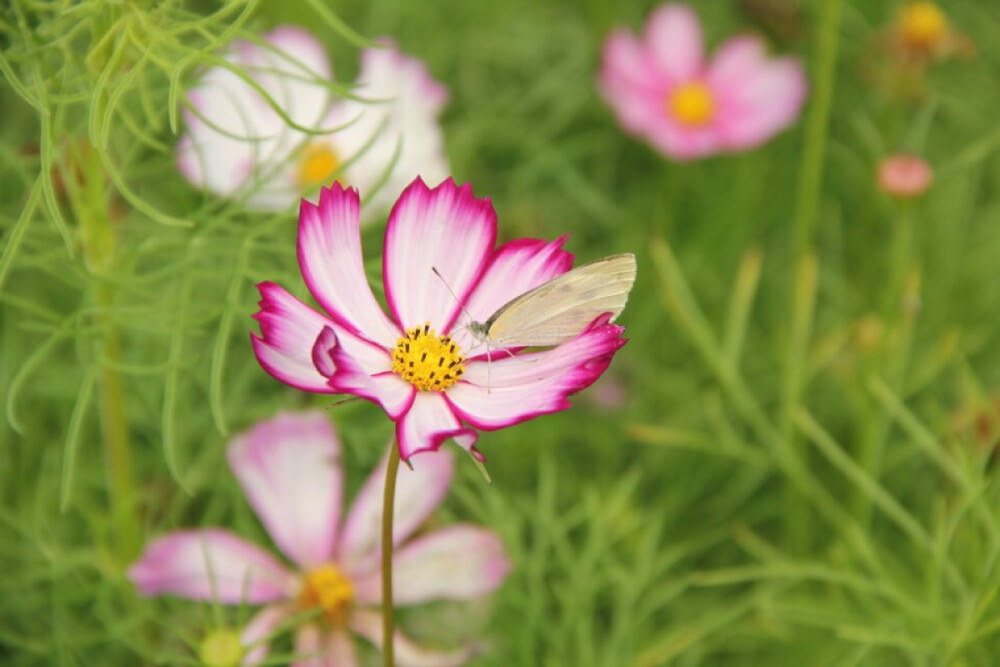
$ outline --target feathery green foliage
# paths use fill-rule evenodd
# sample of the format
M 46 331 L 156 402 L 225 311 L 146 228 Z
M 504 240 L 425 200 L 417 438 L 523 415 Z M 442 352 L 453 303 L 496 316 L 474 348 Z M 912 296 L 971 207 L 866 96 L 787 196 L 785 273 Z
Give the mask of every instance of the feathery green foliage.
M 608 372 L 628 392 L 624 408 L 607 408 L 583 393 L 572 410 L 481 437 L 494 486 L 466 465 L 445 508 L 446 517 L 476 520 L 502 533 L 515 568 L 502 589 L 482 606 L 406 611 L 402 622 L 430 642 L 455 643 L 450 626 L 472 619 L 462 637 L 488 641 L 480 665 L 991 665 L 1000 651 L 1000 508 L 994 450 L 1000 431 L 992 396 L 1000 389 L 1000 157 L 1000 86 L 1000 7 L 975 0 L 947 2 L 948 19 L 975 44 L 975 56 L 933 65 L 920 98 L 899 101 L 870 74 L 896 3 L 832 0 L 797 1 L 800 40 L 775 47 L 801 55 L 810 71 L 813 107 L 800 124 L 757 151 L 676 165 L 624 135 L 594 89 L 601 42 L 615 24 L 637 28 L 652 3 L 351 1 L 241 2 L 10 0 L 0 12 L 0 570 L 0 660 L 5 664 L 197 664 L 196 643 L 215 627 L 239 627 L 251 611 L 138 598 L 123 573 L 149 537 L 183 526 L 224 525 L 267 543 L 224 463 L 226 437 L 281 409 L 330 403 L 285 387 L 259 369 L 248 342 L 260 279 L 276 280 L 306 298 L 294 254 L 294 214 L 262 215 L 191 189 L 176 171 L 173 152 L 186 90 L 225 44 L 287 21 L 309 26 L 329 46 L 339 81 L 350 81 L 359 47 L 370 37 L 389 34 L 451 89 L 443 126 L 455 178 L 494 200 L 503 237 L 572 235 L 568 246 L 582 261 L 622 250 L 639 254 L 639 279 L 623 318 L 630 340 Z M 371 404 L 347 404 L 329 411 L 345 440 L 349 482 L 355 490 L 381 454 L 392 424 Z M 904 149 L 926 156 L 937 178 L 925 198 L 901 205 L 878 191 L 873 174 L 882 156 Z M 749 23 L 739 8 L 765 3 L 694 1 L 712 45 Z M 377 224 L 365 232 L 372 259 L 383 230 Z M 292 652 L 284 635 L 274 664 Z

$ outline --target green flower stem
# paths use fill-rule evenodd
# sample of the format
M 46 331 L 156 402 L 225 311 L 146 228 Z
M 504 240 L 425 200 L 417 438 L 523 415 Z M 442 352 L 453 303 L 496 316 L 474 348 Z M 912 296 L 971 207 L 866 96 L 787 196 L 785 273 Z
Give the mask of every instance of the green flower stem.
M 128 563 L 138 554 L 141 532 L 136 509 L 130 439 L 126 416 L 122 377 L 113 367 L 120 359 L 120 336 L 116 327 L 105 320 L 106 332 L 98 379 L 100 420 L 108 472 L 113 524 L 115 528 L 120 563 Z M 113 302 L 113 289 L 103 285 L 99 290 L 99 299 L 103 310 L 110 307 Z
M 893 392 L 905 394 L 906 371 L 910 363 L 916 314 L 915 304 L 919 298 L 920 274 L 914 267 L 913 222 L 909 205 L 905 205 L 893 221 L 893 232 L 888 260 L 886 288 L 881 306 L 882 320 L 886 324 L 883 336 L 888 336 L 888 342 L 883 344 L 884 352 L 879 361 L 885 378 Z M 862 435 L 859 441 L 858 460 L 865 473 L 878 480 L 884 448 L 892 421 L 891 416 L 871 405 L 866 411 Z M 865 495 L 859 494 L 857 501 L 860 519 L 867 523 L 870 519 L 871 503 Z
M 805 144 L 803 149 L 793 225 L 793 288 L 783 391 L 782 410 L 779 429 L 783 448 L 796 459 L 807 454 L 796 437 L 793 419 L 799 408 L 804 384 L 801 364 L 807 350 L 811 325 L 815 283 L 816 261 L 812 250 L 820 200 L 827 135 L 835 82 L 842 0 L 823 0 L 819 20 L 817 63 L 813 72 L 814 92 L 806 128 Z M 811 532 L 808 505 L 790 483 L 787 489 L 786 527 L 787 538 L 794 551 L 802 552 L 808 548 Z M 803 285 L 800 281 L 811 278 L 813 285 Z
M 382 589 L 383 653 L 385 667 L 394 667 L 394 633 L 395 623 L 394 618 L 392 570 L 393 544 L 393 522 L 395 487 L 400 460 L 398 443 L 394 439 L 391 444 L 387 466 L 383 498 L 382 527 L 381 539 L 382 549 L 381 569 Z
M 819 26 L 817 62 L 813 74 L 813 96 L 806 127 L 805 142 L 802 155 L 793 226 L 796 256 L 801 256 L 811 245 L 819 207 L 827 136 L 836 74 L 836 65 L 839 46 L 839 34 L 842 0 L 823 0 L 819 21 Z
M 98 392 L 100 422 L 108 477 L 112 524 L 114 528 L 117 555 L 120 563 L 129 563 L 138 553 L 141 532 L 136 510 L 130 439 L 127 421 L 122 377 L 115 369 L 121 361 L 121 345 L 120 334 L 110 315 L 115 303 L 115 290 L 109 277 L 114 268 L 116 247 L 113 223 L 109 211 L 107 179 L 100 156 L 88 143 L 78 145 L 63 176 L 72 210 L 80 227 L 83 252 L 86 264 L 96 283 L 95 293 L 98 324 L 105 336 L 98 346 L 99 363 Z

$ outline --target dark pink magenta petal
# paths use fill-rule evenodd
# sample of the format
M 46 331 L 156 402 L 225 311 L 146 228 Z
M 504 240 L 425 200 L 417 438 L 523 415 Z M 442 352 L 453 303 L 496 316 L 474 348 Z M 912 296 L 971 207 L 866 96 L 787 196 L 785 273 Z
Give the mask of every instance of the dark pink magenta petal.
M 453 474 L 453 459 L 448 451 L 423 453 L 411 459 L 412 470 L 402 465 L 398 473 L 395 495 L 393 533 L 394 545 L 404 541 L 428 518 L 446 496 Z M 380 521 L 387 460 L 384 456 L 379 465 L 368 478 L 355 499 L 347 515 L 337 556 L 338 563 L 349 573 L 365 572 L 378 566 L 380 543 Z
M 476 646 L 468 646 L 452 651 L 440 651 L 420 646 L 400 631 L 396 630 L 393 639 L 394 655 L 397 667 L 457 667 L 466 663 L 479 652 Z M 381 617 L 376 611 L 358 609 L 351 614 L 348 623 L 352 631 L 363 637 L 380 649 L 383 645 L 383 633 Z
M 193 599 L 210 601 L 214 600 L 226 604 L 259 604 L 286 599 L 295 592 L 296 578 L 279 562 L 264 550 L 225 530 L 210 528 L 179 531 L 159 538 L 148 544 L 139 561 L 130 568 L 128 575 L 143 596 L 170 594 Z
M 412 385 L 387 369 L 372 374 L 371 366 L 365 367 L 362 361 L 367 357 L 388 356 L 383 349 L 373 344 L 358 340 L 352 349 L 347 349 L 350 334 L 342 331 L 339 337 L 330 326 L 323 330 L 313 346 L 312 357 L 314 365 L 321 374 L 329 374 L 327 384 L 334 393 L 348 393 L 378 403 L 394 421 L 398 419 L 409 409 L 416 391 Z
M 502 583 L 511 566 L 498 535 L 491 531 L 469 525 L 454 525 L 431 533 L 400 548 L 393 557 L 394 580 L 393 603 L 399 605 L 412 605 L 434 600 L 470 600 L 492 592 Z M 359 600 L 373 604 L 380 603 L 382 598 L 380 572 L 374 571 L 355 581 L 355 592 Z
M 464 302 L 480 278 L 495 242 L 497 232 L 496 215 L 489 198 L 476 199 L 469 184 L 458 187 L 450 177 L 432 190 L 418 177 L 402 194 L 390 213 L 385 239 L 383 273 L 387 302 L 400 327 L 408 328 L 429 322 L 439 335 L 447 332 L 461 307 L 456 299 Z M 452 295 L 433 269 L 437 269 L 456 296 Z
M 311 351 L 318 334 L 326 327 L 332 325 L 332 321 L 306 305 L 274 283 L 264 282 L 257 286 L 261 295 L 260 310 L 253 316 L 260 324 L 261 335 L 251 334 L 254 351 L 262 367 L 273 376 L 285 383 L 305 391 L 324 393 L 335 392 L 327 384 L 327 379 L 317 371 L 311 358 Z
M 400 333 L 375 300 L 365 274 L 361 249 L 359 199 L 358 192 L 352 188 L 345 190 L 338 182 L 321 191 L 319 206 L 303 200 L 300 207 L 298 241 L 298 258 L 306 284 L 318 302 L 337 323 L 355 335 L 366 338 L 386 348 L 393 348 Z
M 606 323 L 606 315 L 578 337 L 553 349 L 510 357 L 503 354 L 491 362 L 473 361 L 467 364 L 467 371 L 462 381 L 447 391 L 447 400 L 460 418 L 479 429 L 492 430 L 518 423 L 536 416 L 570 408 L 568 396 L 589 386 L 605 371 L 614 353 L 627 342 L 622 336 L 625 328 Z
M 309 569 L 328 561 L 333 555 L 340 516 L 343 491 L 343 476 L 340 463 L 340 441 L 325 413 L 314 411 L 306 413 L 282 413 L 267 421 L 260 422 L 249 431 L 234 438 L 227 450 L 228 460 L 250 503 L 275 542 L 285 555 L 302 569 Z
M 443 395 L 436 392 L 417 392 L 411 407 L 396 424 L 397 440 L 402 458 L 406 460 L 418 452 L 437 450 L 446 440 L 453 438 L 458 445 L 476 455 L 474 445 L 478 437 L 477 433 L 472 429 L 463 427 L 453 412 Z

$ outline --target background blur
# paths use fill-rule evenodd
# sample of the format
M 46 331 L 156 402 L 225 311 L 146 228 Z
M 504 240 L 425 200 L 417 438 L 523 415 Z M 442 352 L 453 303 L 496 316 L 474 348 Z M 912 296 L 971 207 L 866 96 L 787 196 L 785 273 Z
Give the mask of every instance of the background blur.
M 208 628 L 211 610 L 180 601 L 138 599 L 122 572 L 147 538 L 181 526 L 226 525 L 263 544 L 268 542 L 224 463 L 226 438 L 278 410 L 331 403 L 283 386 L 260 369 L 248 345 L 259 280 L 270 279 L 304 295 L 294 253 L 295 215 L 255 215 L 191 189 L 174 168 L 169 112 L 197 68 L 171 81 L 172 64 L 206 46 L 287 22 L 308 26 L 328 47 L 338 79 L 353 80 L 358 50 L 333 19 L 367 37 L 390 35 L 451 90 L 442 123 L 455 180 L 494 200 L 502 238 L 571 236 L 567 246 L 581 262 L 624 250 L 639 254 L 639 279 L 623 317 L 630 341 L 598 385 L 575 398 L 575 409 L 480 437 L 494 483 L 490 488 L 470 463 L 461 468 L 441 520 L 474 519 L 502 533 L 515 569 L 489 602 L 403 615 L 414 635 L 452 642 L 458 618 L 492 646 L 480 665 L 992 665 L 1000 651 L 1000 511 L 994 461 L 1000 426 L 994 393 L 1000 390 L 1000 158 L 1000 6 L 988 0 L 954 0 L 942 8 L 970 48 L 928 67 L 900 90 L 886 41 L 900 3 L 828 0 L 707 0 L 690 2 L 702 19 L 709 49 L 739 30 L 763 31 L 776 52 L 800 55 L 810 75 L 811 95 L 801 122 L 757 151 L 674 164 L 623 132 L 594 87 L 603 39 L 615 25 L 639 30 L 652 2 L 540 1 L 336 2 L 334 17 L 320 1 L 266 1 L 249 10 L 239 3 L 162 3 L 156 10 L 94 0 L 72 3 L 13 0 L 0 11 L 0 246 L 0 661 L 7 665 L 180 663 L 194 658 L 177 637 Z M 328 410 L 344 438 L 349 496 L 382 454 L 392 427 L 375 405 L 355 402 Z M 101 419 L 130 441 L 142 535 L 117 535 L 109 505 Z M 879 160 L 899 150 L 921 154 L 935 170 L 935 183 L 921 199 L 900 203 L 879 190 L 875 176 Z M 95 238 L 59 192 L 73 178 L 109 219 L 113 238 Z M 820 52 L 832 35 L 835 61 L 829 123 L 813 120 Z M 364 231 L 371 274 L 379 276 L 382 222 Z M 817 199 L 802 175 L 810 162 L 824 167 Z M 796 221 L 806 216 L 814 231 L 803 248 L 793 243 Z M 109 44 L 126 32 L 133 43 L 113 62 Z M 101 414 L 108 391 L 119 396 L 116 415 Z M 129 67 L 144 51 L 152 56 L 143 69 Z

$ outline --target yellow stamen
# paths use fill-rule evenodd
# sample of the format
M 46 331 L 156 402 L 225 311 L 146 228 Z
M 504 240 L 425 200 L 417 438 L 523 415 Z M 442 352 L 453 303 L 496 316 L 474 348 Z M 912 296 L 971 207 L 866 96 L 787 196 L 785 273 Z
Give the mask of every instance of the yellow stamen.
M 669 112 L 681 123 L 690 126 L 697 126 L 704 125 L 714 117 L 715 105 L 712 93 L 707 86 L 698 82 L 691 82 L 682 85 L 672 92 L 668 101 Z
M 298 174 L 299 186 L 308 187 L 327 183 L 341 165 L 340 159 L 330 146 L 320 143 L 308 146 L 303 152 L 302 159 L 299 165 Z
M 325 616 L 331 623 L 342 624 L 345 620 L 346 612 L 353 600 L 354 596 L 353 586 L 350 580 L 333 565 L 323 565 L 307 573 L 298 597 L 299 605 L 305 609 L 322 608 Z
M 931 2 L 916 2 L 906 6 L 901 12 L 899 24 L 902 37 L 907 44 L 919 48 L 931 48 L 939 44 L 948 36 L 948 23 L 944 12 L 935 4 Z
M 465 371 L 464 360 L 460 347 L 448 336 L 438 337 L 428 322 L 422 327 L 417 327 L 407 330 L 405 336 L 399 339 L 393 352 L 393 362 L 392 371 L 408 381 L 421 391 L 443 391 L 455 384 Z

